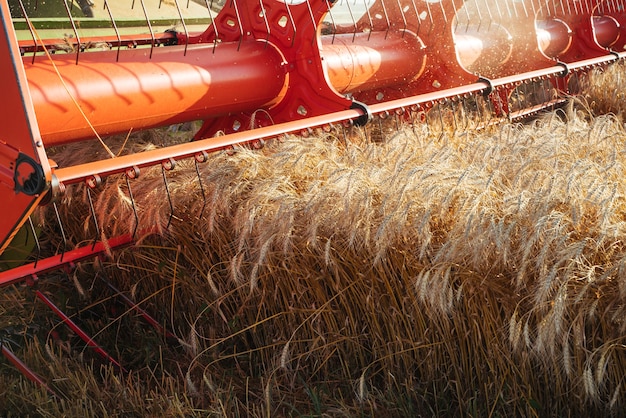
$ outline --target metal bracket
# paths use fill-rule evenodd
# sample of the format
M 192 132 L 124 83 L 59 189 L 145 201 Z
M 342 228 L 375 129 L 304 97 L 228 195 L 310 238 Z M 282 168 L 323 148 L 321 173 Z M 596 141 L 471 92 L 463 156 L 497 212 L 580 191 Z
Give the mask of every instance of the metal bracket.
M 41 165 L 37 163 L 34 159 L 20 152 L 16 161 L 13 179 L 16 193 L 23 193 L 29 196 L 37 196 L 46 190 L 47 186 L 46 177 L 43 169 Z
M 558 65 L 563 67 L 564 69 L 560 74 L 559 72 L 559 77 L 563 78 L 569 75 L 571 70 L 570 69 L 569 65 L 566 63 L 561 61 L 557 61 L 557 63 Z
M 483 82 L 487 84 L 488 86 L 484 89 L 482 95 L 486 98 L 487 98 L 494 92 L 495 88 L 491 79 L 484 77 L 480 76 L 478 80 L 479 82 Z
M 372 113 L 366 104 L 355 100 L 353 100 L 350 109 L 360 110 L 363 113 L 359 117 L 353 120 L 353 124 L 356 126 L 364 126 L 371 121 L 373 117 Z

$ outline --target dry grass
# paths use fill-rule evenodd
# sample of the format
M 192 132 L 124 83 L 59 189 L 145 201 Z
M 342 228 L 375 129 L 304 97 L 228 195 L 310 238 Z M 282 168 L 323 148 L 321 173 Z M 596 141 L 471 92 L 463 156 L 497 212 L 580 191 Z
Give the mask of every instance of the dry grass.
M 371 140 L 367 132 L 353 132 L 345 139 L 340 131 L 270 143 L 263 151 L 239 149 L 233 154 L 214 154 L 200 169 L 200 183 L 193 163 L 187 161 L 165 175 L 174 207 L 171 213 L 160 169 L 149 170 L 130 183 L 141 225 L 160 224 L 163 237 L 145 237 L 137 248 L 116 252 L 109 262 L 81 265 L 78 276 L 82 291 L 68 278 L 40 284 L 88 327 L 99 332 L 97 338 L 133 372 L 121 375 L 104 366 L 70 334 L 52 337 L 48 327 L 61 332 L 20 287 L 1 292 L 0 316 L 2 322 L 26 330 L 29 323 L 43 324 L 18 352 L 62 394 L 56 401 L 1 364 L 0 414 L 127 416 L 292 416 L 448 416 L 619 415 L 624 407 L 626 260 L 626 187 L 624 183 L 626 133 L 619 116 L 591 116 L 572 103 L 568 108 L 525 124 L 504 124 L 489 130 L 431 132 L 426 125 L 402 126 L 380 142 Z M 105 236 L 135 229 L 135 219 L 125 180 L 112 179 L 93 195 L 96 216 Z M 111 312 L 112 296 L 97 278 L 107 276 L 180 337 L 180 344 L 168 345 L 131 313 Z M 70 188 L 61 210 L 69 238 L 78 243 L 95 235 L 84 188 Z M 588 108 L 599 109 L 600 98 L 591 90 L 587 97 Z M 71 149 L 55 157 L 62 163 L 78 153 Z

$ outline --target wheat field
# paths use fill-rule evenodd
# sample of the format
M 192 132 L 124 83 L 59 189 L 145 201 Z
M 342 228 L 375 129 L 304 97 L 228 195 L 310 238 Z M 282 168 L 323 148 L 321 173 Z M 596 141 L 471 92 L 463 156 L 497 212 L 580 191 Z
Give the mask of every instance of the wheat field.
M 147 170 L 135 181 L 111 178 L 91 195 L 82 187 L 69 188 L 58 208 L 68 243 L 59 241 L 59 226 L 50 207 L 38 214 L 44 244 L 50 249 L 87 242 L 97 233 L 87 201 L 91 196 L 102 239 L 157 224 L 160 234 L 141 236 L 137 245 L 41 279 L 38 287 L 85 327 L 128 371 L 121 372 L 101 360 L 50 314 L 27 287 L 13 286 L 0 291 L 0 327 L 10 345 L 57 393 L 57 398 L 23 378 L 7 361 L 0 362 L 0 416 L 594 416 L 621 415 L 626 405 L 626 183 L 626 135 L 622 94 L 624 67 L 616 65 L 592 75 L 582 94 L 560 109 L 520 123 L 506 122 L 481 129 L 433 129 L 433 125 L 386 120 L 368 130 L 333 130 L 269 141 L 261 151 L 244 148 L 210 155 L 207 163 L 182 162 L 173 171 Z M 162 130 L 107 140 L 112 151 L 145 149 L 175 139 L 186 140 L 185 134 Z M 103 278 L 135 300 L 177 338 L 165 339 L 132 311 L 125 310 Z M 86 153 L 84 144 L 59 150 L 54 157 L 60 164 L 71 164 Z

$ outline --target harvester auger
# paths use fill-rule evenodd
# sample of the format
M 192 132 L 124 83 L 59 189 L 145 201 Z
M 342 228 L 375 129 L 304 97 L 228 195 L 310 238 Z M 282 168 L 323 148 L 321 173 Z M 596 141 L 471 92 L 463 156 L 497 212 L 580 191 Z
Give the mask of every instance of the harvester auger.
M 108 0 L 94 6 L 101 18 L 76 17 L 75 5 L 59 0 L 60 18 L 35 17 L 38 8 L 21 0 L 0 0 L 3 29 L 0 39 L 1 89 L 4 102 L 0 127 L 0 199 L 3 209 L 0 221 L 0 254 L 7 252 L 19 230 L 39 247 L 30 214 L 41 205 L 54 205 L 68 188 L 82 183 L 90 191 L 99 188 L 105 178 L 121 174 L 129 184 L 140 180 L 140 170 L 153 166 L 172 171 L 179 159 L 192 159 L 201 164 L 209 153 L 242 144 L 259 145 L 263 140 L 318 127 L 361 125 L 390 114 L 415 121 L 438 105 L 474 98 L 483 101 L 496 118 L 520 118 L 561 104 L 576 91 L 577 79 L 594 67 L 613 63 L 626 57 L 626 0 L 265 0 L 228 0 L 221 6 L 210 0 L 183 3 L 177 0 L 169 3 L 177 29 L 157 30 L 159 20 L 152 15 L 162 4 L 146 0 L 128 1 L 140 29 L 128 30 L 128 20 L 118 1 Z M 191 121 L 203 121 L 193 141 L 122 156 L 111 155 L 73 166 L 56 166 L 45 151 L 56 146 Z M 98 232 L 92 242 L 60 246 L 56 254 L 43 256 L 35 250 L 25 263 L 0 271 L 0 287 L 35 278 L 49 271 L 73 266 L 77 262 L 132 244 L 138 235 L 137 231 L 101 240 Z M 3 353 L 33 380 L 39 380 L 3 345 Z M 95 230 L 100 227 L 92 208 Z M 85 334 L 86 344 L 98 346 Z M 51 20 L 62 27 L 55 33 Z M 154 232 L 165 226 L 155 225 Z

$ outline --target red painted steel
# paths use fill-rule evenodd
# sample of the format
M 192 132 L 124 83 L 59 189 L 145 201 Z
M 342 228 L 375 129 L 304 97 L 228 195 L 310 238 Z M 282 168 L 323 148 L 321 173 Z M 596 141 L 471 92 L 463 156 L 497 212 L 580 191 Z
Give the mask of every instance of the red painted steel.
M 12 365 L 18 369 L 18 371 L 31 381 L 35 383 L 46 390 L 50 394 L 58 398 L 58 396 L 55 391 L 52 390 L 38 374 L 33 371 L 18 357 L 4 344 L 0 341 L 0 350 L 5 357 Z
M 125 371 L 121 364 L 109 354 L 92 338 L 46 296 L 40 290 L 35 290 L 36 297 L 46 304 L 62 321 L 65 324 L 74 332 L 90 347 L 103 358 L 118 368 L 118 370 Z
M 281 55 L 276 49 L 259 42 L 248 42 L 239 46 L 233 43 L 219 44 L 213 54 L 212 47 L 204 45 L 188 49 L 185 55 L 183 46 L 156 48 L 150 57 L 150 49 L 137 49 L 122 51 L 118 62 L 116 51 L 82 54 L 79 65 L 75 65 L 75 55 L 67 55 L 53 60 L 39 59 L 32 65 L 27 57 L 24 64 L 43 140 L 47 146 L 54 146 L 74 140 L 95 137 L 93 130 L 88 126 L 78 107 L 83 111 L 99 135 L 127 132 L 131 129 L 141 129 L 228 114 L 233 112 L 270 106 L 281 100 L 286 76 Z M 55 66 L 64 81 L 60 79 Z
M 0 271 L 0 288 L 20 282 L 27 278 L 39 275 L 55 270 L 62 266 L 73 264 L 106 252 L 130 245 L 134 240 L 131 235 L 124 235 L 110 238 L 106 243 L 98 242 L 93 245 L 82 246 L 75 249 L 30 263 L 8 270 Z M 150 232 L 148 231 L 143 231 L 142 234 Z
M 8 4 L 3 0 L 0 4 L 0 15 L 3 25 L 0 35 L 0 84 L 3 97 L 3 104 L 0 116 L 0 199 L 2 206 L 2 216 L 0 216 L 0 255 L 42 199 L 51 178 L 51 172 L 40 136 L 28 86 L 23 69 L 16 37 L 13 32 Z M 28 191 L 29 185 L 34 185 L 33 190 Z

